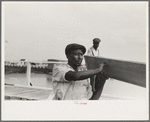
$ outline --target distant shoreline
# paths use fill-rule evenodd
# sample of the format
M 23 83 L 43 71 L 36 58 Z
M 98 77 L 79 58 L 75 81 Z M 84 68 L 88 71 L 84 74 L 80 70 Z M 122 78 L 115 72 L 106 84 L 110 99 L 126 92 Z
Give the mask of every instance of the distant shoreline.
M 27 69 L 27 67 L 23 67 L 11 66 L 5 66 L 5 75 L 15 73 L 26 73 Z M 50 74 L 52 71 L 52 69 L 46 68 L 35 68 L 31 67 L 31 73 L 44 74 Z

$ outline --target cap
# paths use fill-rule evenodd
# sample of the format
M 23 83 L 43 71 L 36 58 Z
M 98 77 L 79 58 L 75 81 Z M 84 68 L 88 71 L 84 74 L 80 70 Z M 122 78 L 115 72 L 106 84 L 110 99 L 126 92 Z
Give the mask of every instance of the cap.
M 95 42 L 98 43 L 102 41 L 98 38 L 94 38 L 93 41 L 94 44 Z
M 81 49 L 84 55 L 86 51 L 86 48 L 84 46 L 79 44 L 74 43 L 72 44 L 67 45 L 65 49 L 65 53 L 66 55 L 71 51 L 77 49 Z

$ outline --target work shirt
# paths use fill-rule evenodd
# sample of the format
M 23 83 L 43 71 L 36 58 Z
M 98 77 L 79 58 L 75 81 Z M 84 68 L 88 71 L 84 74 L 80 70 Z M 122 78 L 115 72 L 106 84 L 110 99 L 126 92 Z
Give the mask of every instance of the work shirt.
M 87 55 L 92 56 L 98 56 L 99 57 L 100 56 L 99 49 L 95 50 L 93 46 L 88 50 Z
M 51 98 L 54 100 L 60 100 L 58 99 L 63 100 L 87 100 L 91 98 L 93 94 L 91 85 L 90 84 L 89 79 L 74 81 L 69 81 L 65 79 L 65 74 L 69 71 L 75 71 L 70 65 L 66 64 L 54 64 L 53 73 L 52 79 L 53 91 L 51 94 Z M 83 66 L 80 66 L 78 69 L 78 71 L 80 71 L 84 70 Z

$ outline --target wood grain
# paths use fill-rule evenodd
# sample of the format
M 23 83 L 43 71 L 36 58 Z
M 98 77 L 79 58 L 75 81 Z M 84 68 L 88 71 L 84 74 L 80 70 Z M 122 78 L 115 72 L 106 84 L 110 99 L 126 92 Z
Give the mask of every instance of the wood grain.
M 146 64 L 137 62 L 125 61 L 111 59 L 98 57 L 88 56 L 84 56 L 87 68 L 88 69 L 94 69 L 98 68 L 99 64 L 104 63 L 106 63 L 106 67 L 105 65 L 104 70 L 105 70 L 108 77 L 111 78 L 115 79 L 129 83 L 143 87 L 146 87 Z

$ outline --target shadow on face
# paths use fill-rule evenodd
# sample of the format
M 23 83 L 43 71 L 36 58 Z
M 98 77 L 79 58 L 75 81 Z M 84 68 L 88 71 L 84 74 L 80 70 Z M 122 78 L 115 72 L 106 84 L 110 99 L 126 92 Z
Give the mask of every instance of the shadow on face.
M 99 43 L 93 43 L 93 46 L 96 50 L 99 46 Z
M 68 55 L 67 53 L 68 62 L 69 64 L 75 67 L 80 66 L 82 62 L 83 58 L 83 53 L 81 49 L 74 49 L 76 50 L 72 50 Z

